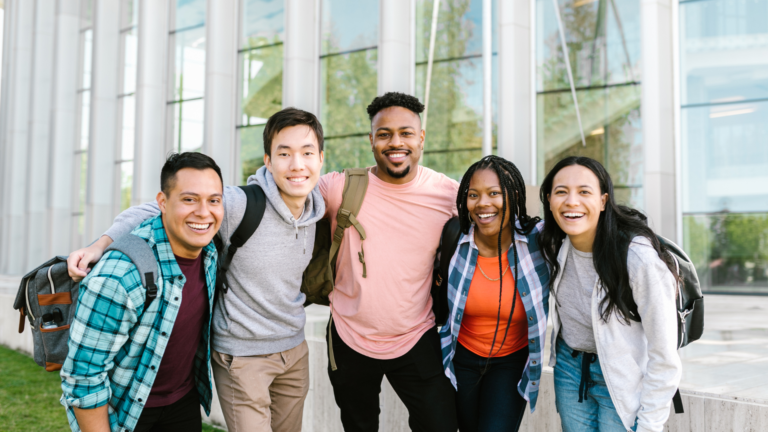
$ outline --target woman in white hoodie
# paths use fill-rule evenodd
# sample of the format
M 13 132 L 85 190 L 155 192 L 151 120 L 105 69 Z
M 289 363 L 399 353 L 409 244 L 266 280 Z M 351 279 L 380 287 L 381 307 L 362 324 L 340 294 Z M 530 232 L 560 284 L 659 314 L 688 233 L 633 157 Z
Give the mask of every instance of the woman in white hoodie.
M 677 335 L 675 299 L 677 283 L 674 260 L 659 242 L 640 211 L 616 204 L 611 178 L 598 161 L 584 157 L 569 157 L 559 162 L 546 177 L 541 188 L 545 225 L 539 237 L 539 245 L 551 269 L 551 313 L 553 328 L 550 364 L 554 369 L 556 403 L 564 432 L 598 431 L 662 431 L 669 415 L 671 402 L 680 381 L 682 366 L 676 350 Z

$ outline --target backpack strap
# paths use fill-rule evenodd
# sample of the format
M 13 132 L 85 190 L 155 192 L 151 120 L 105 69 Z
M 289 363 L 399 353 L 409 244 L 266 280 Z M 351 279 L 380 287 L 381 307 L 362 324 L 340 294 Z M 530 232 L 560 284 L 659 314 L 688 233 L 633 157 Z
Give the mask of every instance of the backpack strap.
M 230 243 L 224 255 L 224 245 L 218 235 L 215 242 L 219 253 L 216 287 L 217 291 L 227 292 L 229 288 L 229 284 L 226 275 L 232 260 L 235 254 L 256 231 L 263 217 L 266 207 L 266 197 L 262 188 L 256 184 L 239 186 L 245 193 L 247 200 L 246 209 L 242 220 L 230 238 Z
M 675 394 L 672 399 L 675 411 L 676 414 L 680 414 L 684 413 L 684 409 L 679 389 L 678 387 Z
M 112 250 L 118 251 L 126 255 L 137 268 L 140 275 L 142 284 L 146 288 L 145 306 L 145 310 L 157 296 L 157 287 L 155 281 L 157 275 L 159 275 L 157 259 L 150 245 L 144 239 L 132 234 L 123 236 L 106 248 L 105 253 Z
M 450 262 L 457 248 L 461 233 L 460 228 L 460 223 L 458 217 L 453 217 L 445 224 L 441 236 L 440 255 L 439 274 L 442 281 L 447 281 Z
M 366 238 L 366 234 L 363 227 L 356 218 L 362 205 L 367 190 L 368 182 L 368 172 L 366 168 L 353 168 L 344 170 L 345 178 L 345 184 L 342 197 L 342 202 L 336 216 L 337 226 L 333 235 L 333 239 L 329 255 L 329 263 L 333 264 L 339 249 L 346 228 L 353 226 L 359 234 L 361 239 L 361 250 L 358 254 L 359 259 L 363 266 L 363 278 L 367 277 L 367 274 L 362 243 Z

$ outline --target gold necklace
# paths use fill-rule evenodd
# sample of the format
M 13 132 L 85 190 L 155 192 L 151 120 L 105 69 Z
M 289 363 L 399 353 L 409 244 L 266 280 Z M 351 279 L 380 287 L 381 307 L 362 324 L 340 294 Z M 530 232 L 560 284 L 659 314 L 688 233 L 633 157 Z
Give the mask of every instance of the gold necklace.
M 509 265 L 504 269 L 500 278 L 493 279 L 487 276 L 478 262 L 476 266 L 480 269 L 481 273 L 487 280 L 492 281 L 499 281 L 504 275 L 509 268 Z

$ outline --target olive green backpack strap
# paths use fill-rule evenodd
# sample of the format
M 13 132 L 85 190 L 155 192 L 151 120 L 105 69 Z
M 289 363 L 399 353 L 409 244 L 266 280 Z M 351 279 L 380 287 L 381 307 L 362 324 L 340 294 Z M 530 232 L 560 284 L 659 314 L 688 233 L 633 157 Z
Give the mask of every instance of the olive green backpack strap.
M 366 278 L 367 274 L 362 243 L 366 239 L 366 234 L 363 227 L 356 218 L 362 205 L 367 190 L 368 182 L 368 171 L 364 168 L 353 168 L 344 170 L 345 178 L 345 182 L 342 197 L 342 202 L 336 216 L 337 226 L 333 235 L 333 239 L 329 255 L 329 266 L 335 269 L 336 257 L 346 229 L 351 226 L 355 228 L 359 234 L 361 239 L 361 250 L 358 254 L 359 259 L 363 266 L 363 277 Z M 332 333 L 333 313 L 331 313 L 328 329 L 329 360 L 333 371 L 337 370 L 332 342 Z
M 333 235 L 333 239 L 329 255 L 329 263 L 335 267 L 335 260 L 344 235 L 344 231 L 350 226 L 355 228 L 359 234 L 361 239 L 361 250 L 358 254 L 358 257 L 363 266 L 363 278 L 367 277 L 366 265 L 362 243 L 366 238 L 366 234 L 363 227 L 356 218 L 362 205 L 368 186 L 368 171 L 364 168 L 352 168 L 344 170 L 345 177 L 345 181 L 342 198 L 342 202 L 336 216 L 337 226 Z

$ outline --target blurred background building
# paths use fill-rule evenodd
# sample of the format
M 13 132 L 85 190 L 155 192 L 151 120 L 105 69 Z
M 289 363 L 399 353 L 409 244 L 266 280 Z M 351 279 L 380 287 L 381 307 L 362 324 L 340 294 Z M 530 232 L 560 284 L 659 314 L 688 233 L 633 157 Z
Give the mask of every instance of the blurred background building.
M 613 176 L 619 201 L 644 210 L 656 230 L 682 244 L 695 263 L 708 292 L 768 293 L 768 0 L 180 0 L 4 0 L 2 4 L 2 76 L 0 118 L 0 274 L 20 275 L 55 254 L 65 254 L 98 238 L 117 213 L 131 205 L 153 200 L 159 188 L 159 171 L 169 151 L 201 151 L 214 157 L 223 169 L 226 184 L 240 184 L 263 163 L 262 131 L 266 118 L 283 107 L 294 106 L 318 114 L 326 132 L 326 171 L 374 164 L 368 141 L 370 125 L 365 108 L 375 96 L 391 90 L 414 94 L 428 104 L 424 165 L 458 179 L 470 164 L 490 152 L 514 161 L 530 185 L 538 185 L 552 166 L 565 155 L 586 155 L 600 160 Z

